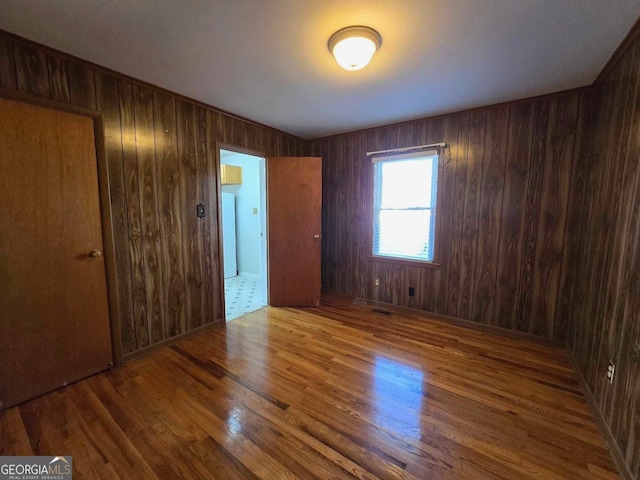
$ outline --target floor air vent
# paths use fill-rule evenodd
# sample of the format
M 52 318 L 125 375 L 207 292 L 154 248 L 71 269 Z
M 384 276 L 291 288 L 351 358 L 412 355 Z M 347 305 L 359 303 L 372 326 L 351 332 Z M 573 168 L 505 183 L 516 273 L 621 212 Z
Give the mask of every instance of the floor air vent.
M 383 314 L 384 315 L 391 316 L 392 314 L 392 313 L 386 310 L 385 310 L 378 308 L 374 308 L 371 310 L 375 313 Z

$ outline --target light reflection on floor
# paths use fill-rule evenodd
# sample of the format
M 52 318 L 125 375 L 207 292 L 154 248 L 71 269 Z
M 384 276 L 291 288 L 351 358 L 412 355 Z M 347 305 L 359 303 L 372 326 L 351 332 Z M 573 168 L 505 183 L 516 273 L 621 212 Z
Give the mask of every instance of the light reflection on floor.
M 375 406 L 375 413 L 376 423 L 381 427 L 408 437 L 419 439 L 421 435 L 420 415 L 422 410 L 423 394 L 423 372 L 419 370 L 386 358 L 377 357 L 375 361 L 374 382 Z

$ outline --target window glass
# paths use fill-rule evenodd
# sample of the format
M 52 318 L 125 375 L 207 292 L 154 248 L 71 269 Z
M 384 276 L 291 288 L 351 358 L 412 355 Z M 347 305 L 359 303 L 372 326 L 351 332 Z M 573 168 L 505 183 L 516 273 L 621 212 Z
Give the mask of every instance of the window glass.
M 434 155 L 403 160 L 375 161 L 373 255 L 413 259 L 424 261 L 433 261 L 435 233 L 435 212 L 437 193 L 438 156 Z

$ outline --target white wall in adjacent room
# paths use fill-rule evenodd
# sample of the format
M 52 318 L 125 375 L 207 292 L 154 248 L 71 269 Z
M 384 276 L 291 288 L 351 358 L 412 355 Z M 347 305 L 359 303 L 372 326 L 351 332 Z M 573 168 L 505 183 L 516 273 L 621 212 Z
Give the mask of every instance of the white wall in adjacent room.
M 242 167 L 242 185 L 226 185 L 221 187 L 223 192 L 233 193 L 236 197 L 236 227 L 237 249 L 237 260 L 239 272 L 257 275 L 261 274 L 261 265 L 262 239 L 260 235 L 262 228 L 261 224 L 262 206 L 260 186 L 261 178 L 261 165 L 264 169 L 264 159 L 244 154 L 228 152 L 221 156 L 221 163 Z

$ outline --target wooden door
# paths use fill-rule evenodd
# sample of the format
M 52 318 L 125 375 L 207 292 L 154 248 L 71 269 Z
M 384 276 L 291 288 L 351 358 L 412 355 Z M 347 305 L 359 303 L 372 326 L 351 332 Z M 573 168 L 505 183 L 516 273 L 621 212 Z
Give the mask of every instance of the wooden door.
M 6 408 L 108 368 L 113 360 L 112 354 L 101 224 L 94 126 L 92 118 L 0 98 L 0 403 L 0 408 Z
M 269 288 L 269 306 L 319 306 L 321 290 L 321 220 L 322 184 L 321 157 L 269 157 L 267 162 L 268 256 Z

